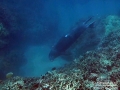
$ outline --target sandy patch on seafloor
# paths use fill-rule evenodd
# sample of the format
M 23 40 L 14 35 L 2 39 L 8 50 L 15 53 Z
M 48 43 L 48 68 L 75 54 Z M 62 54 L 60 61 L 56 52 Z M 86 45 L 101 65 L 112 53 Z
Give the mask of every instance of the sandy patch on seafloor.
M 25 56 L 27 60 L 27 64 L 26 64 L 22 67 L 21 68 L 22 72 L 24 72 L 24 76 L 28 76 L 26 77 L 33 76 L 31 77 L 40 76 L 42 74 L 44 74 L 48 71 L 52 69 L 54 67 L 59 67 L 65 64 L 66 62 L 67 64 L 67 62 L 59 58 L 55 59 L 55 61 L 51 62 L 48 57 L 48 56 L 50 49 L 49 47 L 45 46 L 31 46 L 26 50 L 25 55 Z

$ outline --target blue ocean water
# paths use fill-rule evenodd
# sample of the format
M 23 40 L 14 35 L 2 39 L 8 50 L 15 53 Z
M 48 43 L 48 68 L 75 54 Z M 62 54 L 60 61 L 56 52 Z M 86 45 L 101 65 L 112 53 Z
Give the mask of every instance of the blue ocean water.
M 59 40 L 61 36 L 69 32 L 71 28 L 75 25 L 75 23 L 79 21 L 79 19 L 85 19 L 91 16 L 93 16 L 97 18 L 103 17 L 109 15 L 120 15 L 120 1 L 118 0 L 33 0 L 18 0 L 20 1 L 14 0 L 0 0 L 0 6 L 1 10 L 0 17 L 0 23 L 3 23 L 4 27 L 9 31 L 9 33 L 8 37 L 5 37 L 5 41 L 7 39 L 8 44 L 1 47 L 0 66 L 0 79 L 4 78 L 7 73 L 12 72 L 16 75 L 31 77 L 39 76 L 46 73 L 48 71 L 55 67 L 60 67 L 64 65 L 65 64 L 70 62 L 69 60 L 65 60 L 62 58 L 56 58 L 55 61 L 51 62 L 48 57 L 50 51 L 53 45 Z M 81 52 L 82 54 L 82 49 Z

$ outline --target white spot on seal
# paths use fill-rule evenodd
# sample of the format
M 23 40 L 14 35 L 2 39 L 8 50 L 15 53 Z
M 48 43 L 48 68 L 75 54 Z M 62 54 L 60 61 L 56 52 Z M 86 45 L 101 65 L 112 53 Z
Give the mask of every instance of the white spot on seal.
M 68 37 L 68 35 L 65 35 L 65 37 Z

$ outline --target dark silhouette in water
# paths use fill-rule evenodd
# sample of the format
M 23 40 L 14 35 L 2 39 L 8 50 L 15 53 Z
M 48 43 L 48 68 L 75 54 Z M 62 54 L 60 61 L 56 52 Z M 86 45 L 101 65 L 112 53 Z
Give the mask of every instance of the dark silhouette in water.
M 65 52 L 69 47 L 70 49 L 70 47 L 80 36 L 87 28 L 92 27 L 93 27 L 94 22 L 91 22 L 88 24 L 89 21 L 91 21 L 92 17 L 87 20 L 87 21 L 80 25 L 78 25 L 74 28 L 73 28 L 71 32 L 60 38 L 60 40 L 55 44 L 57 45 L 54 45 L 49 54 L 49 59 L 52 60 L 53 60 L 64 53 L 65 53 Z

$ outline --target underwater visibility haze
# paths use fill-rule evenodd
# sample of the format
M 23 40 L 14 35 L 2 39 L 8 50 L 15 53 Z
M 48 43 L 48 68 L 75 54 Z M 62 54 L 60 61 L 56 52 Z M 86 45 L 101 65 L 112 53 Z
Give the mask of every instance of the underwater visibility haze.
M 107 80 L 116 86 L 119 90 L 120 86 L 120 24 L 120 0 L 33 0 L 0 0 L 0 90 L 7 90 L 8 86 L 10 90 L 70 90 L 96 90 L 101 89 L 96 85 L 102 80 L 103 84 Z M 108 88 L 113 88 L 112 86 Z M 107 86 L 102 87 L 106 88 Z

